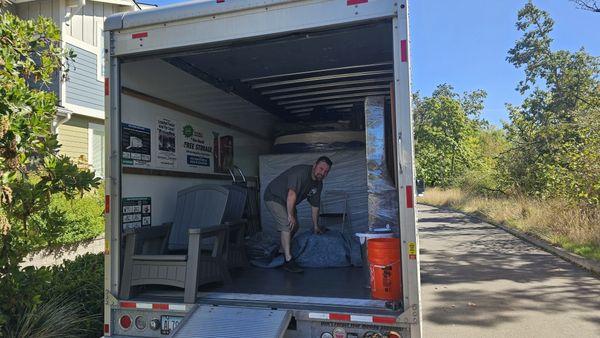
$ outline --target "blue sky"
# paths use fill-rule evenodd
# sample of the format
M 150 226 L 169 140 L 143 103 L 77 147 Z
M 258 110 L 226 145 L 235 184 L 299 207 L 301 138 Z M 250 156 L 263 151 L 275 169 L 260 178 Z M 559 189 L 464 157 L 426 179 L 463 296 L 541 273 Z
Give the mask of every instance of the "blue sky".
M 508 120 L 505 103 L 519 104 L 523 99 L 515 89 L 518 82 L 524 78 L 524 72 L 517 69 L 506 61 L 507 52 L 520 37 L 515 27 L 518 11 L 528 1 L 524 0 L 457 0 L 453 1 L 441 0 L 414 0 L 410 3 L 411 45 L 413 89 L 429 96 L 438 83 L 450 83 L 459 92 L 483 89 L 488 93 L 483 117 L 498 126 L 500 120 Z M 581 10 L 568 0 L 534 0 L 534 4 L 549 13 L 555 22 L 552 35 L 554 39 L 553 48 L 575 51 L 583 46 L 592 55 L 600 56 L 600 14 Z
M 499 126 L 501 120 L 508 120 L 505 103 L 519 104 L 523 99 L 515 89 L 517 84 L 524 76 L 522 70 L 518 70 L 506 61 L 507 52 L 520 36 L 515 27 L 517 12 L 528 0 L 410 0 L 411 48 L 413 91 L 418 91 L 423 95 L 430 95 L 438 84 L 445 83 L 453 85 L 458 92 L 484 89 L 488 93 L 483 117 Z M 533 0 L 535 5 L 550 13 L 555 22 L 553 34 L 554 41 L 553 48 L 574 51 L 583 46 L 592 55 L 600 56 L 600 14 L 581 10 L 568 0 Z M 160 6 L 183 1 L 171 0 L 144 0 Z

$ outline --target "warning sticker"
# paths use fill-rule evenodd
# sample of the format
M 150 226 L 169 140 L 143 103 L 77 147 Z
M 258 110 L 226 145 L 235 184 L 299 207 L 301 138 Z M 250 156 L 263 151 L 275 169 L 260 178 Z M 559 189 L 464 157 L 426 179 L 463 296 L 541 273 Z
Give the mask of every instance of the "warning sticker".
M 409 259 L 416 259 L 416 253 L 417 255 L 416 248 L 416 243 L 414 242 L 409 242 L 408 245 L 409 250 L 408 251 L 409 255 Z
M 151 225 L 151 197 L 136 197 L 134 198 L 123 198 L 122 203 L 122 224 L 123 230 L 142 227 Z

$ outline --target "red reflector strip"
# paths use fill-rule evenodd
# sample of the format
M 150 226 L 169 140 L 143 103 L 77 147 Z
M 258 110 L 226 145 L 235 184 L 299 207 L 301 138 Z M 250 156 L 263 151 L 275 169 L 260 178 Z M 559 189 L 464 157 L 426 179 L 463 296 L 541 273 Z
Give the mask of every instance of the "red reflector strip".
M 329 319 L 332 320 L 346 321 L 350 321 L 350 319 L 351 319 L 349 314 L 337 314 L 331 313 L 333 314 L 329 314 Z
M 155 310 L 169 310 L 169 304 L 152 304 L 152 309 Z
M 386 324 L 396 324 L 396 318 L 394 317 L 373 316 L 365 315 L 336 314 L 334 313 L 309 313 L 309 319 L 324 320 L 349 321 L 350 322 L 373 323 Z
M 142 32 L 140 33 L 136 33 L 132 34 L 132 39 L 136 39 L 145 38 L 149 35 L 148 34 L 147 32 Z
M 373 318 L 373 322 L 375 323 L 379 323 L 392 324 L 396 323 L 396 318 L 394 317 L 382 317 L 374 316 Z
M 401 40 L 400 44 L 401 50 L 401 62 L 407 62 L 408 58 L 407 40 Z
M 187 311 L 187 308 L 185 304 L 178 304 L 156 303 L 147 303 L 139 302 L 141 303 L 123 301 L 119 303 L 122 308 L 144 309 L 151 310 L 156 310 L 179 311 Z
M 110 93 L 110 86 L 109 79 L 110 78 L 106 77 L 105 76 L 104 89 L 105 96 L 108 96 Z
M 109 330 L 110 332 L 110 328 L 109 324 L 104 324 L 104 333 L 110 333 Z
M 359 4 L 366 3 L 369 1 L 367 0 L 347 0 L 347 6 L 357 5 Z
M 110 195 L 105 195 L 105 211 L 104 209 L 105 214 L 108 214 L 110 211 Z
M 410 186 L 406 186 L 406 198 L 407 208 L 412 208 L 414 207 L 413 194 L 413 187 L 409 185 Z
M 225 2 L 225 0 L 216 0 L 216 3 L 221 3 Z

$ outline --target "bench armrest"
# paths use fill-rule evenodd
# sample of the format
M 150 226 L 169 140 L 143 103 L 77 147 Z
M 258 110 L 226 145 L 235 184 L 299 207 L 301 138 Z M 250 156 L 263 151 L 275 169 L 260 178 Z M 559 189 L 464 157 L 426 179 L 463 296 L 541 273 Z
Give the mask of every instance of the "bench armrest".
M 124 233 L 127 238 L 134 235 L 138 240 L 151 239 L 159 238 L 167 236 L 171 227 L 171 223 L 166 223 L 164 224 L 155 226 L 135 228 L 136 229 L 127 229 Z
M 228 224 L 218 224 L 220 225 L 215 225 L 207 227 L 197 228 L 190 228 L 188 231 L 189 235 L 201 234 L 203 239 L 204 238 L 217 236 L 220 232 L 227 232 L 228 228 Z

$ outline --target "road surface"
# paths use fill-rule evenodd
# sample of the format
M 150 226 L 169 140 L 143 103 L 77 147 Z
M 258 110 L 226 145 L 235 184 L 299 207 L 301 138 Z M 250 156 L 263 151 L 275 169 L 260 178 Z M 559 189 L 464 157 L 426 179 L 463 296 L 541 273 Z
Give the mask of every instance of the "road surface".
M 423 315 L 423 336 L 428 338 L 439 337 L 600 337 L 600 278 L 574 265 L 541 250 L 491 225 L 461 214 L 426 206 L 419 206 L 419 226 Z

